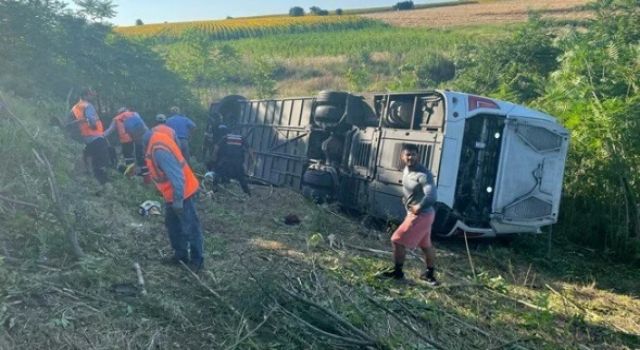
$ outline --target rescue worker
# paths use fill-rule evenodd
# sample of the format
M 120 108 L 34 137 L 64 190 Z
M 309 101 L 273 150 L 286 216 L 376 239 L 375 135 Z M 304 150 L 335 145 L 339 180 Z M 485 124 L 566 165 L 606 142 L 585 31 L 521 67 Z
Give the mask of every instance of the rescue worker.
M 102 122 L 93 104 L 96 94 L 91 88 L 86 88 L 81 91 L 79 101 L 71 108 L 71 114 L 76 121 L 85 146 L 83 153 L 83 158 L 90 160 L 93 173 L 97 180 L 102 184 L 106 184 L 108 180 L 106 169 L 110 163 L 109 154 L 109 146 L 107 140 L 103 137 L 104 131 Z
M 196 128 L 196 124 L 189 118 L 181 114 L 180 113 L 180 108 L 175 106 L 170 109 L 172 116 L 167 119 L 166 125 L 172 128 L 175 132 L 179 142 L 179 146 L 185 159 L 189 162 L 190 158 L 189 141 L 192 131 Z
M 176 136 L 175 130 L 170 127 L 166 125 L 167 117 L 163 114 L 157 114 L 156 117 L 157 124 L 153 129 L 164 133 L 168 135 L 172 138 L 179 144 L 179 142 Z
M 161 193 L 166 203 L 165 218 L 165 224 L 174 254 L 171 258 L 165 259 L 164 263 L 173 265 L 177 265 L 183 262 L 196 272 L 202 269 L 204 260 L 203 251 L 203 237 L 199 220 L 195 206 L 195 197 L 199 187 L 199 182 L 184 158 L 174 138 L 167 134 L 156 129 L 149 130 L 140 117 L 134 117 L 125 121 L 125 129 L 135 141 L 141 141 L 145 147 L 146 163 L 156 187 Z
M 249 157 L 253 157 L 242 135 L 238 133 L 230 132 L 226 125 L 222 124 L 219 127 L 222 137 L 214 149 L 212 163 L 214 169 L 221 182 L 228 182 L 230 178 L 237 180 L 240 184 L 244 193 L 250 196 L 251 194 L 247 181 L 244 166 L 245 158 L 245 154 L 249 153 Z
M 435 250 L 432 245 L 431 238 L 431 229 L 435 216 L 434 205 L 437 199 L 437 188 L 434 182 L 433 174 L 419 162 L 418 149 L 416 145 L 406 143 L 401 152 L 401 159 L 405 167 L 402 181 L 403 189 L 403 198 L 407 213 L 405 220 L 397 229 L 391 237 L 393 249 L 394 267 L 382 273 L 381 276 L 398 279 L 404 279 L 403 265 L 406 255 L 406 249 L 414 249 L 417 245 L 422 249 L 427 269 L 420 275 L 420 279 L 426 281 L 429 285 L 436 286 L 438 282 L 435 277 Z
M 118 137 L 121 145 L 123 158 L 124 158 L 125 166 L 128 166 L 134 163 L 136 159 L 135 154 L 135 148 L 133 140 L 126 132 L 124 128 L 124 121 L 129 118 L 138 114 L 125 107 L 123 107 L 118 110 L 118 114 L 113 119 L 110 125 L 104 133 L 104 137 L 107 138 L 115 131 L 117 131 Z
M 166 124 L 167 120 L 167 118 L 165 114 L 157 114 L 155 120 L 156 118 L 157 125 L 162 124 Z
M 216 112 L 209 115 L 207 119 L 207 122 L 204 134 L 203 146 L 202 153 L 202 159 L 211 159 L 216 145 L 224 135 L 219 134 L 221 130 L 219 127 L 223 122 L 223 117 L 220 113 Z

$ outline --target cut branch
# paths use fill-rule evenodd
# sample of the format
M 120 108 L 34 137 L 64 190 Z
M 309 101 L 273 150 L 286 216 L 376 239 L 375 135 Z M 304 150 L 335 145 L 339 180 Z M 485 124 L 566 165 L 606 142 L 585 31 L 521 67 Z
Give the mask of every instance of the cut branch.
M 36 209 L 40 209 L 39 208 L 36 204 L 31 203 L 16 199 L 9 198 L 5 196 L 1 195 L 0 196 L 0 200 L 6 201 L 7 202 L 24 206 L 29 207 Z
M 441 345 L 435 341 L 427 338 L 421 334 L 394 312 L 384 306 L 376 301 L 376 300 L 369 296 L 365 296 L 370 302 L 387 313 L 398 321 L 402 325 L 406 328 L 417 337 L 435 349 L 442 350 L 447 348 Z

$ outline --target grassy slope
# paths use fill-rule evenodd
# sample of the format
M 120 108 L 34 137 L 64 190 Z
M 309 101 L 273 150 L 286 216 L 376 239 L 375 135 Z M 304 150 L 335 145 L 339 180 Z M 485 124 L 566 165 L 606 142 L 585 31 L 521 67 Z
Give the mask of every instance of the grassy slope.
M 57 220 L 48 212 L 47 187 L 32 160 L 30 145 L 11 124 L 3 124 L 2 143 L 17 145 L 2 157 L 13 155 L 17 170 L 3 170 L 3 194 L 37 203 L 43 208 L 37 211 L 3 202 L 0 277 L 0 349 L 66 348 L 125 349 L 225 348 L 230 347 L 261 349 L 329 348 L 368 336 L 382 348 L 427 348 L 425 340 L 448 349 L 516 348 L 515 342 L 528 349 L 591 348 L 623 349 L 640 347 L 637 335 L 640 331 L 639 270 L 611 263 L 594 253 L 555 242 L 550 258 L 546 256 L 544 236 L 518 238 L 509 248 L 488 244 L 470 244 L 476 277 L 471 272 L 463 242 L 437 242 L 440 275 L 445 286 L 433 290 L 419 284 L 399 284 L 374 278 L 375 271 L 389 264 L 389 253 L 358 250 L 357 246 L 383 251 L 388 249 L 388 233 L 369 230 L 331 208 L 316 207 L 289 190 L 258 187 L 252 200 L 244 199 L 236 185 L 221 189 L 211 198 L 205 197 L 198 203 L 206 237 L 207 269 L 200 276 L 202 285 L 183 269 L 161 266 L 157 260 L 170 252 L 160 216 L 144 219 L 135 214 L 137 204 L 146 199 L 158 199 L 154 191 L 126 178 L 115 181 L 113 190 L 100 197 L 92 193 L 93 181 L 73 167 L 79 147 L 71 147 L 41 120 L 29 101 L 10 100 L 10 107 L 42 136 L 50 140 L 57 173 L 63 185 L 63 198 L 72 201 L 69 211 L 75 226 L 88 257 L 74 263 Z M 339 323 L 314 307 L 290 296 L 287 291 L 310 299 L 348 321 L 354 328 Z M 138 261 L 143 268 L 148 294 L 144 296 L 135 293 L 136 275 L 131 266 Z M 281 224 L 282 217 L 293 212 L 303 220 L 299 227 Z M 422 263 L 409 259 L 408 268 L 411 278 L 418 275 Z M 329 247 L 328 236 L 335 235 L 336 245 Z M 407 323 L 402 325 L 380 306 Z M 320 335 L 319 329 L 341 337 Z M 406 324 L 415 329 L 423 339 L 408 330 Z M 12 186 L 8 176 L 18 179 Z

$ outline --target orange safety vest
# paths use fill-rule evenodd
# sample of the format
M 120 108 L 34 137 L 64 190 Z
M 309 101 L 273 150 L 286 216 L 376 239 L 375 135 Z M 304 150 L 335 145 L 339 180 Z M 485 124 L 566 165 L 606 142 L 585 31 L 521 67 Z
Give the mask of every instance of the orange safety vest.
M 80 132 L 83 137 L 98 137 L 103 136 L 104 131 L 102 122 L 98 116 L 95 129 L 91 128 L 86 118 L 85 113 L 86 108 L 89 103 L 85 101 L 80 101 L 72 108 L 72 112 L 75 118 L 79 123 Z
M 169 136 L 173 139 L 175 139 L 175 130 L 172 128 L 164 124 L 159 124 L 152 128 L 152 131 L 157 131 L 161 133 L 163 133 Z
M 173 201 L 173 188 L 169 180 L 163 172 L 156 166 L 153 154 L 156 150 L 161 149 L 169 152 L 175 156 L 182 168 L 185 182 L 184 189 L 183 198 L 187 199 L 198 191 L 199 183 L 192 170 L 187 163 L 174 139 L 170 136 L 154 128 L 147 147 L 146 154 L 146 163 L 152 178 L 157 188 L 161 193 L 165 201 L 169 203 Z
M 114 117 L 114 121 L 116 124 L 116 128 L 118 133 L 119 139 L 121 144 L 134 142 L 130 135 L 126 131 L 124 126 L 124 122 L 131 117 L 136 115 L 136 112 L 126 111 Z

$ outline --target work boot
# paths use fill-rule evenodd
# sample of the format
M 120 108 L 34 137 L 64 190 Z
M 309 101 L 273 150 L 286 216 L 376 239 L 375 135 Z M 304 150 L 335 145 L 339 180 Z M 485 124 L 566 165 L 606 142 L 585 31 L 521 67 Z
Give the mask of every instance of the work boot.
M 440 285 L 440 284 L 436 279 L 434 275 L 434 268 L 428 268 L 420 275 L 420 279 L 424 281 L 429 285 L 432 286 L 436 286 Z
M 166 257 L 165 257 L 161 259 L 161 263 L 162 265 L 171 266 L 179 266 L 181 265 L 181 261 L 187 264 L 188 262 L 187 260 L 178 258 L 177 256 L 173 255 L 174 256 Z
M 377 274 L 377 277 L 386 278 L 394 278 L 392 279 L 400 280 L 404 279 L 404 272 L 400 269 L 394 268 L 396 267 L 392 267 L 382 271 Z

